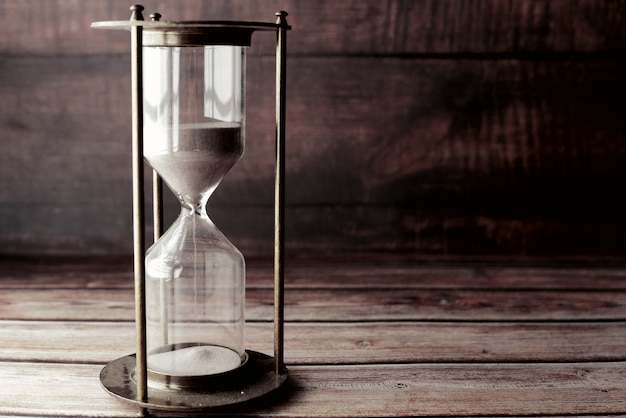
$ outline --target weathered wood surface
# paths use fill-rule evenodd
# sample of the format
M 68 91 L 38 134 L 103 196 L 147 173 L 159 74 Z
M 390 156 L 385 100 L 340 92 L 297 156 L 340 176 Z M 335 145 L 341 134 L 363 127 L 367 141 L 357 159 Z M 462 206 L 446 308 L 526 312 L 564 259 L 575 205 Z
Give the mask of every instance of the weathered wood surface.
M 384 282 L 384 289 L 440 289 L 517 290 L 591 290 L 626 291 L 626 264 L 623 259 L 608 260 L 603 258 L 601 263 L 592 259 L 568 258 L 531 259 L 473 258 L 458 259 L 446 257 L 411 257 L 399 254 L 339 255 L 323 257 L 324 269 L 320 268 L 320 256 L 309 255 L 289 258 L 285 262 L 286 275 L 285 280 L 291 289 L 374 288 Z M 37 257 L 0 257 L 1 274 L 0 289 L 58 289 L 61 282 L 64 289 L 78 288 L 109 289 L 129 289 L 133 287 L 132 259 L 128 257 L 60 257 L 41 256 Z M 273 286 L 273 260 L 264 258 L 252 258 L 247 260 L 247 275 L 246 280 L 248 289 L 267 289 Z
M 292 259 L 288 268 L 286 298 L 299 301 L 287 315 L 285 353 L 291 379 L 281 399 L 227 412 L 243 416 L 316 417 L 387 416 L 609 416 L 626 414 L 626 322 L 623 298 L 626 270 L 621 263 L 504 261 L 404 260 L 395 255 L 376 259 Z M 130 304 L 129 270 L 128 259 L 0 259 L 0 415 L 10 417 L 134 417 L 137 410 L 111 397 L 100 387 L 98 374 L 106 362 L 134 351 L 134 328 Z M 247 348 L 272 354 L 272 325 L 269 317 L 253 318 L 272 300 L 270 295 L 248 299 Z M 269 293 L 267 260 L 249 262 L 249 295 Z M 384 319 L 393 306 L 401 306 L 394 319 Z M 451 297 L 429 306 L 432 295 Z M 425 310 L 431 312 L 429 320 L 414 320 Z M 484 310 L 494 310 L 492 320 L 485 320 Z M 605 314 L 611 309 L 621 313 L 610 318 Z
M 488 365 L 466 365 L 452 364 L 430 365 L 334 366 L 321 368 L 317 366 L 296 366 L 291 369 L 291 395 L 283 402 L 258 410 L 234 410 L 237 416 L 263 416 L 265 411 L 270 411 L 270 416 L 288 417 L 323 416 L 431 416 L 436 414 L 458 416 L 560 416 L 568 413 L 600 416 L 626 410 L 623 385 L 626 362 L 598 363 Z M 136 409 L 113 399 L 102 390 L 97 379 L 102 366 L 91 365 L 25 363 L 0 363 L 2 378 L 12 382 L 10 392 L 0 390 L 0 410 L 5 414 L 20 416 L 65 416 L 132 417 L 137 415 Z M 34 398 L 32 388 L 46 388 Z
M 418 61 L 370 58 L 343 60 L 333 58 L 296 58 L 292 64 L 289 113 L 299 122 L 289 130 L 295 140 L 289 144 L 287 230 L 288 246 L 294 251 L 327 251 L 334 248 L 355 251 L 389 250 L 459 254 L 615 254 L 623 247 L 626 205 L 619 191 L 625 145 L 621 103 L 626 91 L 624 63 L 563 63 L 504 61 Z M 2 154 L 0 216 L 6 252 L 101 252 L 128 253 L 130 249 L 130 179 L 126 167 L 128 160 L 125 60 L 98 58 L 8 58 L 0 73 L 9 83 L 0 86 L 0 97 L 16 97 L 1 110 L 9 128 L 5 134 L 6 151 Z M 271 248 L 272 226 L 272 121 L 270 113 L 261 119 L 251 115 L 247 157 L 228 176 L 210 204 L 209 212 L 220 227 L 244 252 L 266 252 Z M 32 99 L 33 78 L 41 95 L 39 107 L 20 108 L 19 103 Z M 250 100 L 270 109 L 272 99 L 253 87 Z M 265 80 L 271 76 L 266 60 L 257 61 Z M 170 221 L 177 212 L 176 202 L 169 200 L 167 210 Z M 62 106 L 50 106 L 55 97 L 71 94 Z M 314 103 L 336 103 L 312 113 L 308 109 Z M 358 96 L 358 111 L 347 104 Z M 41 128 L 51 140 L 41 144 Z M 336 140 L 328 136 L 329 131 L 343 133 Z M 441 78 L 441 73 L 454 73 L 454 78 Z M 45 75 L 33 69 L 47 66 Z M 74 73 L 65 72 L 71 60 Z
M 185 2 L 165 1 L 145 3 L 147 14 L 159 10 L 165 19 L 176 20 L 222 19 L 239 20 L 273 21 L 275 10 L 289 11 L 289 22 L 295 29 L 289 36 L 290 50 L 298 54 L 403 54 L 444 53 L 588 52 L 623 51 L 626 34 L 623 28 L 626 18 L 623 0 L 598 1 L 590 0 L 533 0 L 504 2 L 497 0 L 482 0 L 469 3 L 457 0 L 398 0 L 387 2 L 376 0 L 347 0 L 340 2 L 329 0 L 310 2 L 298 0 L 266 0 L 251 2 L 220 0 L 207 2 L 203 0 L 186 0 Z M 48 54 L 57 51 L 64 54 L 93 54 L 129 51 L 126 37 L 85 30 L 90 22 L 106 20 L 127 20 L 130 14 L 127 0 L 84 0 L 79 2 L 62 0 L 12 2 L 5 0 L 0 3 L 0 26 L 7 37 L 0 38 L 0 52 Z
M 549 261 L 529 261 L 506 264 L 499 261 L 474 261 L 466 263 L 455 261 L 402 260 L 396 256 L 378 257 L 369 262 L 353 258 L 324 261 L 323 269 L 315 259 L 293 259 L 286 262 L 286 282 L 290 290 L 285 300 L 285 315 L 288 320 L 298 322 L 316 320 L 339 322 L 365 318 L 369 321 L 463 321 L 469 313 L 477 321 L 553 321 L 574 320 L 581 321 L 626 321 L 626 270 L 622 262 L 605 263 L 600 266 L 580 261 L 573 267 L 566 262 Z M 59 259 L 43 258 L 39 264 L 25 259 L 0 258 L 0 319 L 20 320 L 132 321 L 134 317 L 134 296 L 130 260 L 123 258 L 105 258 L 106 265 L 97 259 Z M 273 316 L 273 266 L 266 260 L 251 259 L 248 263 L 246 301 L 249 318 L 258 321 L 270 321 Z M 98 269 L 94 269 L 93 262 L 98 262 Z
M 315 319 L 330 321 L 343 321 L 364 317 L 379 321 L 410 320 L 414 321 L 451 320 L 462 320 L 470 313 L 476 320 L 493 321 L 529 320 L 534 321 L 560 321 L 564 319 L 593 320 L 626 320 L 626 292 L 608 291 L 509 291 L 398 289 L 387 290 L 382 284 L 373 289 L 354 289 L 340 290 L 336 288 L 317 290 L 292 290 L 285 302 L 285 317 L 291 321 L 308 321 Z M 7 319 L 48 320 L 101 320 L 124 321 L 133 320 L 133 290 L 64 290 L 33 290 L 11 289 L 0 294 L 0 316 Z M 262 290 L 252 289 L 247 291 L 246 300 L 251 318 L 266 321 L 273 317 L 273 291 L 269 289 Z
M 622 255 L 626 249 L 626 201 L 620 191 L 626 152 L 625 101 L 626 2 L 619 0 L 544 0 L 505 1 L 419 0 L 315 1 L 284 0 L 249 2 L 237 1 L 171 0 L 145 5 L 175 19 L 218 18 L 268 20 L 278 8 L 290 11 L 288 91 L 287 240 L 292 251 L 404 251 L 433 254 Z M 128 19 L 128 3 L 123 0 L 17 0 L 0 1 L 0 120 L 2 147 L 0 155 L 0 253 L 130 254 L 130 128 L 128 35 L 122 32 L 89 30 L 91 20 Z M 210 213 L 218 225 L 244 252 L 265 254 L 271 251 L 272 224 L 273 36 L 260 34 L 250 53 L 248 77 L 248 138 L 246 154 L 211 200 Z M 176 215 L 176 202 L 167 200 L 168 223 Z
M 286 362 L 291 365 L 325 365 L 427 363 L 455 362 L 466 363 L 568 362 L 595 361 L 601 362 L 626 360 L 626 322 L 578 321 L 574 320 L 550 323 L 524 322 L 484 322 L 472 315 L 472 322 L 414 322 L 409 320 L 380 322 L 359 322 L 370 320 L 363 315 L 353 322 L 323 323 L 325 318 L 310 318 L 308 323 L 288 323 L 285 330 Z M 127 322 L 109 322 L 105 320 L 79 321 L 14 321 L 2 320 L 0 324 L 0 338 L 1 342 L 0 361 L 33 361 L 57 363 L 74 363 L 101 364 L 134 352 L 134 324 Z M 269 355 L 273 353 L 273 324 L 249 323 L 246 329 L 246 347 Z M 251 317 L 255 312 L 247 310 Z

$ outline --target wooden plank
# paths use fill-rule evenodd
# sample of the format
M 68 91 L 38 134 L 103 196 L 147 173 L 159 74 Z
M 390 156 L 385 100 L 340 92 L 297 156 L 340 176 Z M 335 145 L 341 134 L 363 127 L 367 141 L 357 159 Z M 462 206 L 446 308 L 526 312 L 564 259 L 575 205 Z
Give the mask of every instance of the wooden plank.
M 461 0 L 398 0 L 382 2 L 376 0 L 318 1 L 311 3 L 294 0 L 280 0 L 271 2 L 219 1 L 188 0 L 183 3 L 169 1 L 159 5 L 161 14 L 168 20 L 196 20 L 219 19 L 274 21 L 274 12 L 281 9 L 289 11 L 289 21 L 294 29 L 289 36 L 289 49 L 298 54 L 380 54 L 449 53 L 622 51 L 626 35 L 624 30 L 625 8 L 620 1 L 567 0 L 511 2 L 484 0 L 468 3 Z M 5 35 L 0 40 L 0 53 L 28 53 L 47 54 L 127 52 L 129 41 L 124 33 L 89 30 L 89 22 L 105 20 L 125 20 L 129 18 L 128 3 L 120 0 L 92 0 L 77 2 L 69 0 L 39 1 L 23 0 L 19 2 L 4 1 L 0 3 L 0 24 Z M 264 44 L 263 52 L 271 52 L 271 41 Z M 155 10 L 146 10 L 146 15 Z
M 364 289 L 371 288 L 401 289 L 530 290 L 592 290 L 615 291 L 626 290 L 626 267 L 620 259 L 593 259 L 551 258 L 547 259 L 475 258 L 456 258 L 387 253 L 389 254 L 345 254 L 320 257 L 300 254 L 286 259 L 286 282 L 288 289 Z M 0 289 L 133 289 L 132 260 L 129 256 L 46 256 L 26 257 L 0 256 Z M 249 257 L 246 261 L 246 284 L 248 289 L 265 289 L 273 287 L 273 259 Z
M 580 322 L 542 323 L 433 323 L 423 322 L 379 323 L 366 322 L 362 323 L 287 323 L 285 330 L 285 360 L 288 365 L 431 363 L 453 362 L 476 363 L 619 361 L 626 359 L 626 323 Z M 133 323 L 87 322 L 42 322 L 0 321 L 0 361 L 25 361 L 103 364 L 136 351 L 134 344 L 134 327 Z M 271 324 L 248 324 L 246 328 L 246 348 L 270 355 L 273 353 L 273 329 Z
M 623 411 L 625 407 L 623 399 L 623 388 L 619 381 L 625 372 L 618 368 L 621 364 L 583 364 L 561 365 L 546 364 L 510 365 L 483 365 L 478 367 L 470 365 L 433 366 L 429 365 L 366 366 L 318 369 L 306 367 L 296 369 L 294 375 L 296 395 L 277 408 L 277 414 L 294 409 L 301 411 L 314 407 L 317 414 L 383 416 L 393 409 L 393 414 L 401 416 L 486 415 L 544 415 L 569 413 L 590 414 Z M 331 402 L 339 398 L 342 402 Z M 328 390 L 334 394 L 324 393 Z
M 283 417 L 322 416 L 473 416 L 598 414 L 626 414 L 626 399 L 623 385 L 626 363 L 617 363 L 525 364 L 508 365 L 496 364 L 469 365 L 465 364 L 346 366 L 319 367 L 299 366 L 290 368 L 291 381 L 289 395 L 283 402 L 264 406 L 260 409 L 234 410 L 239 416 L 269 414 Z M 136 416 L 136 409 L 112 398 L 98 384 L 99 365 L 73 365 L 23 362 L 19 363 L 0 363 L 0 373 L 3 388 L 0 392 L 0 415 L 27 415 L 127 417 Z M 33 388 L 39 388 L 34 397 Z
M 60 256 L 47 257 L 39 255 L 26 257 L 12 256 L 0 256 L 0 288 L 6 289 L 13 288 L 65 289 L 74 288 L 121 288 L 132 289 L 134 284 L 132 256 L 102 256 L 90 257 L 80 256 L 76 257 Z
M 320 289 L 287 290 L 285 297 L 285 317 L 287 321 L 370 321 L 419 320 L 440 321 L 464 320 L 499 321 L 626 320 L 626 291 L 513 291 L 398 289 L 387 289 L 382 288 L 364 289 Z M 130 321 L 134 316 L 134 292 L 129 289 L 65 290 L 35 290 L 11 289 L 0 294 L 0 318 L 16 320 L 77 320 L 100 321 Z M 246 317 L 252 321 L 271 321 L 273 317 L 273 291 L 269 289 L 250 289 L 246 296 Z
M 626 285 L 626 271 L 620 261 L 602 260 L 590 261 L 566 259 L 561 261 L 557 258 L 545 259 L 522 259 L 492 258 L 488 260 L 470 259 L 463 260 L 423 256 L 412 259 L 410 255 L 396 254 L 345 254 L 335 258 L 327 257 L 320 259 L 301 257 L 295 257 L 287 259 L 286 281 L 290 288 L 365 288 L 370 287 L 432 289 L 533 290 L 566 290 L 570 289 L 591 290 L 622 290 Z M 256 288 L 270 282 L 267 276 L 253 263 L 251 269 L 253 273 L 248 281 Z
M 0 391 L 0 415 L 27 415 L 42 416 L 46 415 L 69 416 L 94 416 L 127 417 L 137 416 L 137 408 L 119 402 L 105 392 L 100 386 L 99 377 L 101 366 L 95 365 L 67 365 L 23 362 L 25 363 L 0 363 L 2 387 Z

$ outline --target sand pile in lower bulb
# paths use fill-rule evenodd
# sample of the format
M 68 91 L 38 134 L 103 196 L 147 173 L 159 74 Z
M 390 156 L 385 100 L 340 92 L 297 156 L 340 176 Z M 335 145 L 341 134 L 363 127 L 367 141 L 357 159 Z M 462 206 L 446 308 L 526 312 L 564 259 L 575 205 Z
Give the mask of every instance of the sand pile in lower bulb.
M 221 373 L 235 369 L 241 365 L 241 357 L 234 351 L 224 347 L 204 345 L 199 346 L 194 346 L 176 350 L 148 355 L 148 368 L 155 372 L 173 376 L 200 376 Z

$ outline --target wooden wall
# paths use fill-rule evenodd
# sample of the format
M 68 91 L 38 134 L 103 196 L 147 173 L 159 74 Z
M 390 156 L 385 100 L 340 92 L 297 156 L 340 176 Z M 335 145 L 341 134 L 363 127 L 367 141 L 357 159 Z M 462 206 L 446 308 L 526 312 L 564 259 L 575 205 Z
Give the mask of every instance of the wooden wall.
M 626 0 L 258 0 L 144 1 L 147 13 L 158 10 L 167 19 L 243 19 L 273 21 L 275 10 L 287 9 L 293 30 L 289 35 L 288 94 L 287 241 L 289 252 L 339 253 L 365 251 L 387 251 L 456 255 L 623 255 L 626 248 Z M 127 20 L 130 2 L 117 0 L 0 0 L 0 254 L 122 254 L 131 253 L 129 47 L 128 33 L 90 30 L 91 20 Z M 248 126 L 246 155 L 228 176 L 209 204 L 209 214 L 245 254 L 267 254 L 272 247 L 273 63 L 273 36 L 257 33 L 248 61 Z M 167 222 L 177 215 L 176 201 L 167 197 Z

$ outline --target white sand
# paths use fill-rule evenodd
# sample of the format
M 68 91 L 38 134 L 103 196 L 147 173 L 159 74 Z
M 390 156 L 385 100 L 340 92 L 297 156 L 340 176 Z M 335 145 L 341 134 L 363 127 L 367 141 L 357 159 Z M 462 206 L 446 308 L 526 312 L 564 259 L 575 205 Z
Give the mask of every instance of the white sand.
M 234 351 L 225 347 L 206 345 L 189 347 L 177 350 L 148 355 L 147 361 L 149 369 L 155 372 L 173 376 L 199 376 L 215 374 L 233 370 L 241 365 L 241 357 Z
M 223 177 L 242 155 L 244 146 L 240 125 L 226 122 L 215 122 L 202 125 L 195 125 L 180 131 L 180 137 L 175 145 L 171 144 L 163 149 L 145 151 L 146 158 L 150 165 L 159 173 L 175 194 L 188 203 L 200 203 L 202 196 L 217 186 Z

